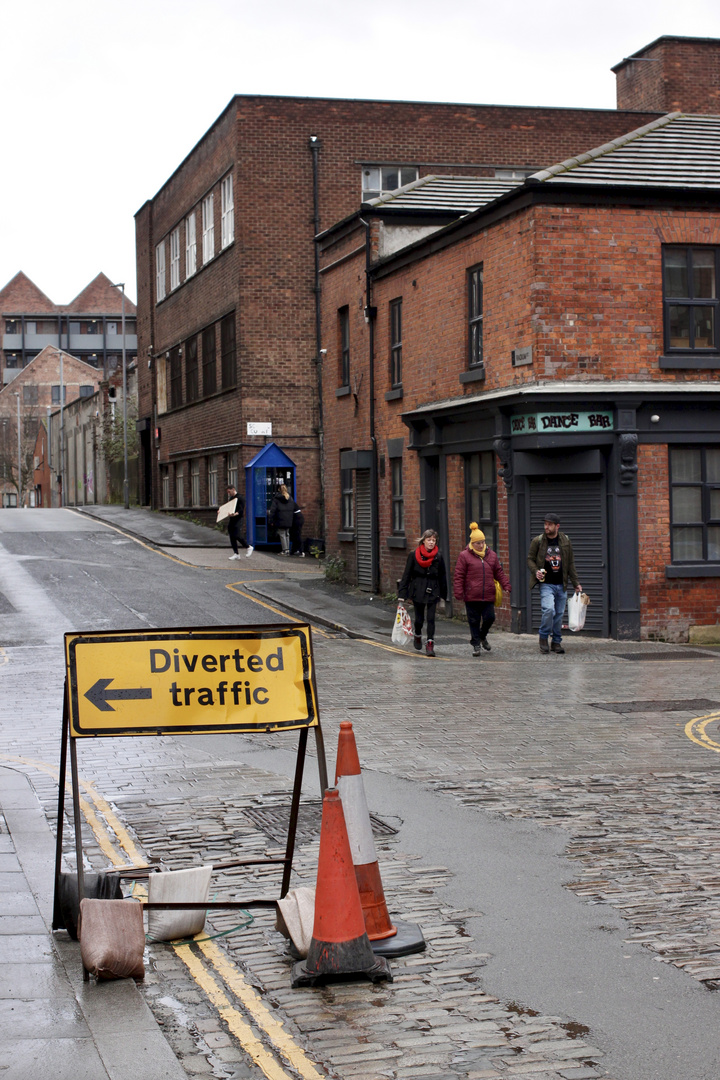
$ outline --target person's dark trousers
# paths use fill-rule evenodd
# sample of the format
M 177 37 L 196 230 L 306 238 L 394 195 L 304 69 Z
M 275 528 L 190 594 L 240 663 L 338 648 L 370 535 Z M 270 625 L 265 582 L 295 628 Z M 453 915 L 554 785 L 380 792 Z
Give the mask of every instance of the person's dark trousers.
M 426 618 L 427 620 L 427 629 L 426 631 L 428 640 L 434 641 L 435 633 L 435 616 L 437 600 L 433 600 L 426 604 L 414 602 L 414 627 L 416 635 L 420 635 Z
M 228 534 L 234 553 L 238 555 L 238 547 L 247 548 L 248 545 L 242 533 L 242 517 L 228 518 Z
M 488 632 L 495 620 L 495 611 L 494 602 L 465 601 L 466 613 L 471 633 L 472 646 L 476 646 L 487 637 Z
M 290 545 L 292 554 L 301 554 L 303 549 L 302 542 L 302 526 L 293 526 L 290 531 Z

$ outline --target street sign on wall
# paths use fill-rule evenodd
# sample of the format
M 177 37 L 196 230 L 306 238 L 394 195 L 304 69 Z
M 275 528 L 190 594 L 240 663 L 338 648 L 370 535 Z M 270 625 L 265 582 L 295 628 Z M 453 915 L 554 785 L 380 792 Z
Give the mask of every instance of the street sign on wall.
M 318 716 L 310 627 L 304 624 L 159 630 L 148 633 L 128 631 L 69 633 L 65 635 L 66 664 L 69 690 L 70 732 L 73 737 L 111 735 L 146 735 L 218 732 L 262 732 L 317 726 Z

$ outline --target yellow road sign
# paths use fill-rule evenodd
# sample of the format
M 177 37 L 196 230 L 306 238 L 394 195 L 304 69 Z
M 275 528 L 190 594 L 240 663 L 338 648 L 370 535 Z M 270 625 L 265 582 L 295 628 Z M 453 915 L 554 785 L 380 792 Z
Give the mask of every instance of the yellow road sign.
M 69 692 L 71 736 L 132 735 L 214 732 L 254 732 L 317 726 L 318 716 L 310 627 L 304 624 L 159 630 L 147 633 L 127 631 L 72 633 L 64 635 Z

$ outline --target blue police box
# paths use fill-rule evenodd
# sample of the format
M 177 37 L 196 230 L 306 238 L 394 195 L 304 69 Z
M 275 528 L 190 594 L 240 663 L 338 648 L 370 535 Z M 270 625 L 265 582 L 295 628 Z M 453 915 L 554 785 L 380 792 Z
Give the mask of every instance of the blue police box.
M 275 442 L 270 442 L 259 451 L 245 467 L 246 508 L 247 542 L 254 547 L 262 546 L 279 547 L 280 542 L 275 528 L 268 524 L 268 516 L 270 505 L 281 484 L 285 484 L 292 498 L 295 498 L 296 465 Z

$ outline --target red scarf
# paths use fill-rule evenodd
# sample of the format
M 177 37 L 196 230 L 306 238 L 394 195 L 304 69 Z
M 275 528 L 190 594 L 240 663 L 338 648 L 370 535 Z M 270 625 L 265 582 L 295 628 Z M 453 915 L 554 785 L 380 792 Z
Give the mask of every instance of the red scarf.
M 437 544 L 435 546 L 429 553 L 424 544 L 420 544 L 415 551 L 415 557 L 418 564 L 426 570 L 430 566 L 437 555 L 439 550 Z

